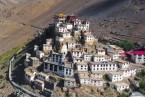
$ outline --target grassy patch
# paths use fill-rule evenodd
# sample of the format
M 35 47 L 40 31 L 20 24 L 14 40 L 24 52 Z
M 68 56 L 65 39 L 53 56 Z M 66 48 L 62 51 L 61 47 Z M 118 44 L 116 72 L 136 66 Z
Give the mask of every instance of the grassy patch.
M 21 47 L 17 47 L 13 49 L 14 50 L 9 51 L 4 54 L 0 55 L 0 88 L 2 88 L 4 84 L 5 76 L 5 72 L 8 65 L 8 63 L 11 57 L 19 50 L 20 50 Z
M 20 50 L 21 47 L 17 47 L 13 49 L 14 50 L 9 51 L 4 54 L 0 55 L 0 70 L 4 69 L 7 65 L 6 65 L 10 59 L 16 52 Z

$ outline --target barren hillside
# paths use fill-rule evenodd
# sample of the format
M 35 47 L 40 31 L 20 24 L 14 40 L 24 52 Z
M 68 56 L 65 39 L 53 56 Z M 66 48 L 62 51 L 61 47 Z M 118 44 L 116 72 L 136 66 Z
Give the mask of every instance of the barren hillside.
M 34 25 L 42 27 L 47 27 L 48 23 L 52 22 L 52 19 L 53 15 L 60 13 L 71 14 L 75 14 L 82 18 L 86 18 L 90 20 L 91 22 L 91 30 L 97 35 L 105 35 L 111 32 L 119 33 L 127 35 L 131 35 L 132 37 L 126 39 L 129 39 L 136 41 L 143 42 L 142 39 L 138 39 L 138 37 L 143 37 L 145 29 L 144 27 L 145 25 L 145 7 L 145 0 L 0 0 L 0 32 L 1 32 L 0 39 L 0 53 L 3 53 L 8 50 L 12 49 L 12 48 L 21 44 L 29 38 L 32 38 L 37 29 L 26 26 L 21 25 L 21 23 L 31 24 Z M 125 39 L 127 38 L 123 36 L 116 36 L 119 37 Z

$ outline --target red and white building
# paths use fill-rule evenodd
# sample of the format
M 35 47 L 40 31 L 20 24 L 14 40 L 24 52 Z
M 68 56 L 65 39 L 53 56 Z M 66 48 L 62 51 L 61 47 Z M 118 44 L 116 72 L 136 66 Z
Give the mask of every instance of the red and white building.
M 132 51 L 131 55 L 131 59 L 136 63 L 145 63 L 145 51 Z

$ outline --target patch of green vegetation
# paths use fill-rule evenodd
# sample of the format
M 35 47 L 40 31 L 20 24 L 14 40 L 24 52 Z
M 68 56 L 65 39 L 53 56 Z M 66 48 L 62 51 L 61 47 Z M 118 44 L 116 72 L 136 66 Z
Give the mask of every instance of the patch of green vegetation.
M 126 97 L 128 96 L 124 93 L 122 93 L 117 96 L 118 97 Z
M 114 43 L 116 45 L 122 48 L 126 51 L 132 50 L 134 48 L 135 44 L 132 42 L 125 40 L 121 40 L 123 41 L 118 41 Z
M 5 68 L 7 65 L 6 65 L 10 59 L 16 52 L 20 50 L 21 47 L 17 47 L 15 48 L 10 51 L 9 51 L 4 54 L 0 55 L 0 68 L 1 70 Z
M 140 88 L 140 90 L 144 95 L 145 93 L 145 81 L 143 80 L 141 80 L 139 84 Z
M 140 71 L 142 72 L 139 72 L 135 75 L 140 79 L 138 80 L 140 89 L 139 88 L 140 92 L 143 92 L 141 93 L 145 94 L 145 80 L 144 82 L 145 78 L 145 68 Z
M 138 77 L 142 79 L 145 79 L 145 68 L 140 71 L 142 72 L 139 72 L 135 75 Z

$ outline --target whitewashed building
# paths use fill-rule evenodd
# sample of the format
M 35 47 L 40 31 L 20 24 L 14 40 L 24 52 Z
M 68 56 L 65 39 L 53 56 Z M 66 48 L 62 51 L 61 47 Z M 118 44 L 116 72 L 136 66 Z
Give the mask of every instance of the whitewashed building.
M 115 45 L 107 45 L 106 47 L 107 53 L 110 57 L 111 56 L 113 61 L 118 60 L 122 55 L 123 53 L 124 55 L 124 50 L 121 48 Z
M 91 86 L 103 87 L 105 83 L 106 82 L 102 79 L 89 78 L 91 79 Z
M 52 50 L 52 45 L 47 44 L 43 44 L 43 52 L 48 52 Z
M 37 50 L 36 51 L 36 57 L 38 57 L 40 59 L 44 57 L 44 52 Z
M 64 33 L 68 32 L 67 27 L 65 26 L 58 26 L 60 27 L 56 27 L 55 30 L 57 33 Z
M 76 80 L 73 76 L 72 78 L 70 77 L 65 77 L 64 80 L 64 86 L 67 87 L 72 88 L 77 86 L 76 81 Z
M 64 39 L 68 39 L 72 38 L 71 32 L 68 32 L 64 33 L 60 33 L 60 36 L 64 38 Z
M 76 65 L 78 71 L 88 71 L 88 63 L 86 62 L 77 62 Z
M 68 50 L 69 49 L 77 47 L 76 46 L 76 42 L 75 41 L 71 39 L 72 40 L 67 40 L 66 42 Z
M 66 44 L 62 44 L 60 52 L 65 55 L 67 54 L 68 50 L 67 45 Z
M 114 83 L 114 86 L 117 91 L 120 92 L 126 89 L 129 89 L 129 84 L 128 84 L 124 82 L 120 82 L 118 83 Z
M 84 36 L 85 42 L 93 42 L 95 40 L 94 35 L 90 34 L 85 34 Z
M 90 75 L 91 78 L 99 79 L 103 79 L 103 75 L 105 75 L 105 73 L 103 72 L 92 72 Z
M 44 81 L 48 81 L 49 79 L 49 75 L 45 73 L 41 72 L 40 72 L 36 74 L 37 79 Z
M 35 45 L 34 46 L 34 52 L 39 51 L 39 46 Z
M 73 24 L 71 23 L 66 23 L 67 30 L 72 30 L 73 28 Z
M 28 67 L 24 70 L 25 74 L 25 78 L 26 82 L 30 83 L 34 81 L 37 71 L 36 70 L 34 67 Z
M 35 79 L 34 82 L 34 86 L 39 89 L 42 90 L 44 90 L 45 85 L 44 81 L 37 79 Z
M 84 61 L 92 61 L 92 55 L 90 54 L 84 54 Z
M 116 61 L 118 66 L 120 67 L 118 68 L 128 68 L 130 64 L 130 62 L 122 60 L 118 60 Z
M 108 62 L 111 61 L 111 57 L 106 55 L 94 55 L 93 57 L 93 61 L 96 62 L 106 62 L 104 61 Z
M 120 58 L 120 53 L 119 55 L 118 51 L 115 51 L 111 52 L 107 51 L 107 54 L 111 57 L 112 61 L 116 61 L 117 60 Z
M 64 61 L 65 57 L 66 56 L 62 53 L 57 53 L 53 52 L 50 56 L 49 58 L 48 56 L 48 61 L 53 62 L 59 63 L 60 64 Z
M 83 58 L 77 57 L 73 57 L 73 62 L 75 63 L 80 62 L 81 63 L 85 62 Z
M 108 78 L 109 78 L 111 82 L 118 82 L 123 80 L 123 76 L 122 72 L 111 72 L 109 73 L 108 74 Z
M 136 63 L 145 63 L 145 51 L 133 51 L 131 55 L 131 59 Z
M 34 67 L 38 67 L 40 64 L 40 62 L 38 58 L 36 57 L 30 57 L 30 65 Z
M 106 53 L 105 49 L 101 48 L 96 48 L 96 53 L 99 55 L 106 55 Z
M 91 62 L 90 61 L 89 66 L 92 72 L 95 71 L 105 71 L 103 72 L 110 71 L 117 71 L 118 67 L 117 69 L 117 64 L 113 62 Z
M 57 74 L 61 76 L 69 77 L 73 77 L 74 75 L 74 64 L 73 63 L 65 62 L 61 63 L 61 64 L 57 62 L 53 62 L 47 61 L 44 63 L 44 72 L 52 72 Z
M 74 49 L 70 52 L 72 53 L 72 57 L 83 57 L 84 51 L 82 50 Z
M 123 69 L 119 70 L 123 73 L 123 77 L 128 77 L 135 76 L 137 72 L 137 69 L 132 67 L 133 68 L 130 67 L 126 69 Z
M 103 79 L 99 79 L 92 77 L 91 78 L 88 72 L 79 72 L 78 74 L 81 86 L 82 85 L 87 85 L 100 87 L 104 86 L 105 81 Z
M 51 45 L 52 43 L 52 39 L 46 39 L 46 44 Z
M 89 31 L 89 22 L 88 21 L 84 21 L 77 19 L 74 21 L 74 28 L 79 31 Z

